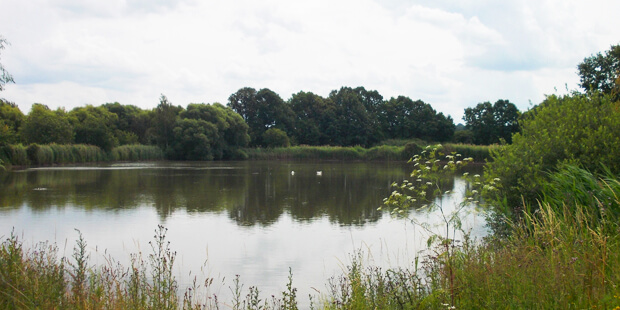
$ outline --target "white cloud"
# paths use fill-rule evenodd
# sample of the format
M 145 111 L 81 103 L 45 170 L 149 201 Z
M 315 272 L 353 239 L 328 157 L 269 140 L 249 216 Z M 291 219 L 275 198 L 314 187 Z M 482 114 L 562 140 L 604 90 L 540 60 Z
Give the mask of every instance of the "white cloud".
M 507 98 L 525 110 L 529 100 L 536 104 L 555 89 L 577 88 L 576 65 L 585 57 L 619 43 L 620 23 L 613 12 L 620 11 L 620 2 L 599 0 L 591 2 L 545 0 L 536 2 L 516 0 L 498 2 L 477 0 L 432 2 L 392 0 L 287 1 L 279 0 L 256 1 L 244 0 L 231 2 L 183 0 L 173 1 L 115 0 L 105 2 L 90 0 L 17 1 L 0 0 L 0 29 L 12 45 L 2 52 L 2 62 L 18 83 L 7 87 L 1 96 L 16 102 L 26 112 L 34 102 L 69 108 L 87 103 L 98 104 L 114 101 L 150 108 L 155 106 L 160 93 L 164 93 L 176 104 L 184 106 L 191 102 L 226 102 L 229 95 L 242 87 L 270 88 L 285 99 L 299 91 L 311 91 L 324 96 L 343 86 L 361 86 L 379 91 L 385 98 L 401 95 L 424 100 L 440 111 L 451 115 L 459 123 L 463 109 L 481 102 Z

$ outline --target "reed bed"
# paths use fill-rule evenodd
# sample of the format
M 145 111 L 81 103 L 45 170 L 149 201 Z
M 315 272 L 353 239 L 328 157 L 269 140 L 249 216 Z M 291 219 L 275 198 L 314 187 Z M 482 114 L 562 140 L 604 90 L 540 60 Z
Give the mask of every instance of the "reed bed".
M 24 166 L 29 164 L 28 156 L 26 151 L 26 147 L 20 144 L 16 145 L 6 145 L 0 147 L 0 158 L 4 163 L 4 165 L 9 165 Z
M 401 143 L 392 143 L 397 145 L 381 145 L 366 149 L 359 146 L 351 147 L 319 146 L 299 146 L 276 148 L 253 148 L 245 150 L 250 160 L 358 160 L 405 161 L 411 158 L 415 154 L 422 150 L 421 146 L 415 142 L 411 142 L 405 143 L 401 141 L 396 141 Z M 483 163 L 491 160 L 491 150 L 497 146 L 486 146 L 459 144 L 447 144 L 443 146 L 447 152 L 456 152 L 461 154 L 465 157 L 472 157 L 475 162 Z
M 34 144 L 26 146 L 20 145 L 8 145 L 0 147 L 0 158 L 5 166 L 27 166 L 32 165 L 43 166 L 54 165 L 91 163 L 111 161 L 136 161 L 159 160 L 164 159 L 164 154 L 157 146 L 135 145 L 126 145 L 114 148 L 108 154 L 97 146 L 78 144 L 65 145 L 55 144 L 44 145 Z
M 139 161 L 156 160 L 160 160 L 164 159 L 164 154 L 160 148 L 156 146 L 138 145 L 123 145 L 115 148 L 111 150 L 110 155 L 110 159 L 113 161 Z
M 350 147 L 328 146 L 301 146 L 297 146 L 282 148 L 261 148 L 245 149 L 249 159 L 254 160 L 340 160 L 344 161 L 367 160 L 406 160 L 406 156 L 404 156 L 403 151 L 404 147 L 398 146 L 390 146 L 384 145 L 366 149 L 360 146 Z
M 484 145 L 462 144 L 457 144 L 449 143 L 444 145 L 445 151 L 448 153 L 455 152 L 462 155 L 465 159 L 470 157 L 474 159 L 474 162 L 480 163 L 484 163 L 493 160 L 491 155 L 493 150 L 497 149 L 500 145 Z
M 45 145 L 31 144 L 26 149 L 28 155 L 28 159 L 31 165 L 50 165 L 57 164 L 80 163 L 85 163 L 98 162 L 107 160 L 107 154 L 98 147 L 89 145 L 74 144 L 70 145 L 65 145 L 53 144 Z

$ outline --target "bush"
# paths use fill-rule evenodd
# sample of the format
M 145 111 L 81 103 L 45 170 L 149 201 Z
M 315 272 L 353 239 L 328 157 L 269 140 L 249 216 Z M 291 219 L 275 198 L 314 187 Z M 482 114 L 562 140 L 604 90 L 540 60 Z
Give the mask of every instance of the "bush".
M 486 170 L 491 178 L 500 178 L 509 206 L 520 206 L 522 198 L 532 205 L 539 197 L 542 185 L 548 178 L 548 172 L 557 171 L 558 163 L 571 163 L 597 174 L 609 169 L 614 175 L 620 171 L 620 102 L 612 102 L 609 96 L 597 94 L 588 95 L 574 94 L 565 96 L 550 96 L 541 104 L 525 114 L 521 123 L 521 132 L 514 135 L 512 144 L 501 147 L 493 151 L 493 162 L 486 166 Z
M 263 145 L 268 148 L 283 147 L 290 147 L 290 140 L 286 133 L 278 128 L 271 128 L 266 131 L 262 134 Z
M 403 153 L 403 156 L 407 159 L 412 158 L 415 154 L 419 154 L 423 149 L 418 143 L 412 142 L 410 142 L 405 145 L 405 146 L 402 153 Z

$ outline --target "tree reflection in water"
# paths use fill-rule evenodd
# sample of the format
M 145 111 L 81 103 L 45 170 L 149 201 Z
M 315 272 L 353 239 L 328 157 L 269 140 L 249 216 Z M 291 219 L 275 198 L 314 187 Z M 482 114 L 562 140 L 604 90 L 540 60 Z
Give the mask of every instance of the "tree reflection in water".
M 327 217 L 332 222 L 341 225 L 362 225 L 375 222 L 381 217 L 381 212 L 376 209 L 389 194 L 391 184 L 407 177 L 411 167 L 403 162 L 317 162 L 246 161 L 242 162 L 169 162 L 107 165 L 87 167 L 62 167 L 31 169 L 0 174 L 0 210 L 14 209 L 26 205 L 36 211 L 44 211 L 50 208 L 79 207 L 87 210 L 100 209 L 113 211 L 147 206 L 155 208 L 162 221 L 178 210 L 184 209 L 189 213 L 224 212 L 240 226 L 267 226 L 277 221 L 284 212 L 289 213 L 296 222 L 311 222 L 318 218 Z M 454 180 L 450 177 L 442 186 L 447 190 L 453 190 Z

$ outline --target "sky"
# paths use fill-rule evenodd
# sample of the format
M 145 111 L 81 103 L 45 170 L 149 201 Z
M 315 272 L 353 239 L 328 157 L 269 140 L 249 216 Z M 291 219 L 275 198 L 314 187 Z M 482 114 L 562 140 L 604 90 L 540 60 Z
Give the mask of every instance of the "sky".
M 577 66 L 583 59 L 620 43 L 620 0 L 433 0 L 314 0 L 310 1 L 280 0 L 0 0 L 0 34 L 11 44 L 0 51 L 0 61 L 15 80 L 15 84 L 8 84 L 0 97 L 16 103 L 25 114 L 33 103 L 43 103 L 53 109 L 63 107 L 68 110 L 89 104 L 97 106 L 109 102 L 135 105 L 145 109 L 155 108 L 162 93 L 175 105 L 186 106 L 190 103 L 226 103 L 230 95 L 242 87 L 269 88 L 286 100 L 302 90 L 327 97 L 331 91 L 346 86 L 378 91 L 386 100 L 400 95 L 429 103 L 438 111 L 451 116 L 457 124 L 461 122 L 464 109 L 486 101 L 508 100 L 524 111 L 544 100 L 545 96 L 579 89 Z

